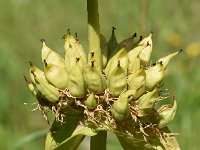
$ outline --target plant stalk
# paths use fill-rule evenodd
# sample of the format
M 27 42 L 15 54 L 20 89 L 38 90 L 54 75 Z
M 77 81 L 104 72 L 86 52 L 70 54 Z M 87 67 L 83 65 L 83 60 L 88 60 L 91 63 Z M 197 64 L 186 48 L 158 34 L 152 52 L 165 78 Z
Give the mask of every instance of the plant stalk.
M 100 46 L 100 27 L 99 22 L 98 5 L 98 0 L 87 0 L 87 4 L 88 18 L 88 35 L 89 47 L 89 51 L 88 62 L 95 61 L 95 66 L 101 73 L 102 69 L 102 58 Z M 91 52 L 94 52 L 94 56 L 92 56 Z

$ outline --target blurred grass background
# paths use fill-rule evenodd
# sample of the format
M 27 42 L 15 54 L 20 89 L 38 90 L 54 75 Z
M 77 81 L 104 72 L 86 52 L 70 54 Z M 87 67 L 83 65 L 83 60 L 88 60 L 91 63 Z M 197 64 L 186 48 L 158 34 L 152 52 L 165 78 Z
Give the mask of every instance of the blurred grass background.
M 30 111 L 36 106 L 29 104 L 35 101 L 33 97 L 28 90 L 23 78 L 23 74 L 27 74 L 29 66 L 28 61 L 30 61 L 42 68 L 40 55 L 41 47 L 40 39 L 45 38 L 49 46 L 53 49 L 62 54 L 64 53 L 62 35 L 66 34 L 68 27 L 73 33 L 77 32 L 80 39 L 86 50 L 87 48 L 87 33 L 86 0 L 29 0 L 0 0 L 0 95 L 0 149 L 5 150 L 9 149 L 16 150 L 42 150 L 44 146 L 44 134 L 49 127 L 39 111 Z M 186 51 L 174 59 L 167 71 L 167 75 L 164 88 L 168 88 L 171 95 L 176 95 L 178 103 L 178 111 L 175 119 L 170 126 L 171 130 L 182 134 L 177 137 L 180 143 L 182 149 L 198 150 L 200 146 L 199 140 L 200 130 L 200 58 L 200 18 L 200 0 L 132 0 L 99 0 L 101 28 L 102 32 L 108 39 L 111 33 L 112 26 L 117 27 L 116 34 L 119 41 L 130 36 L 135 32 L 144 36 L 148 35 L 150 31 L 154 32 L 153 40 L 154 44 L 153 49 L 153 60 L 182 48 Z M 108 150 L 118 150 L 122 149 L 113 135 L 109 135 Z M 87 149 L 83 142 L 82 149 Z M 28 106 L 22 103 L 29 103 Z

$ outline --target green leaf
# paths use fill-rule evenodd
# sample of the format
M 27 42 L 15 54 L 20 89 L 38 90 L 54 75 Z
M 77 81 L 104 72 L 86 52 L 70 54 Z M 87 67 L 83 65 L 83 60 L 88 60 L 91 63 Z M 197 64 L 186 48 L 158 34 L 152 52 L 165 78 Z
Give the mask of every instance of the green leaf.
M 117 137 L 120 142 L 120 143 L 124 149 L 125 150 L 180 150 L 179 144 L 178 143 L 174 135 L 173 134 L 172 135 L 170 131 L 167 127 L 163 129 L 162 129 L 165 133 L 165 137 L 161 137 L 149 135 L 150 136 L 146 137 L 148 142 L 145 141 L 142 135 L 135 137 L 125 134 L 117 132 L 115 133 Z
M 116 135 L 120 143 L 124 150 L 154 150 L 154 148 L 152 146 L 142 139 L 139 139 L 135 138 L 132 136 L 121 133 L 116 133 Z
M 106 150 L 106 146 L 107 136 L 107 131 L 99 131 L 98 134 L 92 137 L 91 136 L 90 146 L 90 150 Z
M 78 126 L 71 136 L 72 137 L 70 137 L 65 140 L 54 149 L 57 150 L 76 150 L 86 135 L 87 136 L 93 136 L 97 134 L 96 132 L 95 132 L 90 128 L 82 126 Z
M 52 150 L 65 140 L 68 138 L 69 138 L 76 128 L 79 122 L 81 117 L 82 117 L 82 114 L 75 114 L 77 115 L 72 114 L 70 115 L 66 115 L 64 118 L 64 122 L 66 122 L 61 124 L 59 121 L 58 123 L 55 119 L 47 135 L 45 145 L 45 150 Z

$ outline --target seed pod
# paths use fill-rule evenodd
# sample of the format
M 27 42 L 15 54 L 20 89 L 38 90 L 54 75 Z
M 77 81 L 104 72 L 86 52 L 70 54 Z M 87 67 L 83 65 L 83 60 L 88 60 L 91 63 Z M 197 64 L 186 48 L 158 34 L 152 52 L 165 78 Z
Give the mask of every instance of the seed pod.
M 167 67 L 170 60 L 177 55 L 183 51 L 182 48 L 180 51 L 172 53 L 164 57 L 160 58 L 157 62 L 162 62 L 164 69 L 166 69 L 166 67 Z
M 103 64 L 103 68 L 105 68 L 107 63 L 108 55 L 108 49 L 107 42 L 105 38 L 101 33 L 100 36 L 100 46 L 102 53 L 102 55 L 103 59 L 102 57 Z
M 42 96 L 46 99 L 51 102 L 57 102 L 59 99 L 59 93 L 58 89 L 53 86 L 46 81 L 48 80 L 41 78 L 37 77 L 37 75 L 32 72 L 33 76 L 34 76 L 35 84 L 36 87 L 39 93 L 41 93 Z
M 111 36 L 109 40 L 107 46 L 108 44 L 108 51 L 110 55 L 114 49 L 115 49 L 118 44 L 118 42 L 115 35 L 114 30 L 117 29 L 113 27 Z M 110 56 L 109 55 L 109 57 L 110 57 Z
M 108 77 L 107 83 L 109 91 L 110 91 L 112 96 L 114 97 L 118 97 L 121 93 L 127 89 L 127 85 L 126 72 L 121 66 L 121 64 L 119 60 L 118 59 L 118 63 L 115 68 L 113 72 L 112 70 L 112 72 Z
M 146 79 L 146 75 L 144 70 L 143 68 L 134 73 L 128 76 L 128 77 L 127 81 L 130 89 L 138 91 L 136 92 L 138 93 L 134 96 L 137 98 L 141 96 L 144 92 L 145 91 Z
M 111 54 L 110 52 L 110 57 L 108 58 L 111 58 L 118 53 L 118 51 L 122 49 L 123 48 L 125 48 L 126 51 L 128 51 L 132 49 L 134 45 L 134 39 L 136 36 L 136 32 L 133 36 L 122 41 L 118 44 L 112 52 Z
M 87 58 L 86 53 L 81 44 L 77 36 L 77 33 L 76 35 L 76 42 L 74 44 L 74 48 L 76 53 L 76 57 L 79 57 L 80 58 L 80 62 L 81 60 L 84 66 L 85 65 L 87 64 Z
M 67 35 L 64 35 L 63 38 L 65 40 L 64 47 L 65 51 L 66 51 L 72 47 L 72 45 L 76 42 L 76 38 L 75 40 L 74 36 L 71 35 L 70 30 L 69 28 L 68 31 Z
M 84 98 L 86 94 L 86 90 L 84 81 L 82 68 L 79 65 L 79 59 L 77 59 L 76 62 L 76 64 L 69 70 L 68 75 L 68 81 L 67 86 L 68 84 L 68 89 L 71 95 L 77 98 Z
M 153 108 L 155 103 L 158 98 L 158 91 L 156 87 L 153 91 L 149 92 L 146 94 L 145 94 L 138 99 L 137 104 L 138 110 L 137 115 L 140 117 L 144 117 L 150 114 Z
M 44 39 L 41 40 L 43 44 L 42 51 L 42 55 L 41 53 L 42 57 L 42 61 L 46 60 L 48 63 L 57 65 L 61 67 L 64 67 L 65 65 L 63 57 L 62 58 L 59 54 L 52 50 L 48 47 L 46 46 L 45 41 Z
M 24 75 L 25 80 L 30 91 L 34 97 L 38 100 L 39 104 L 43 106 L 47 106 L 49 104 L 48 100 L 43 97 L 32 83 L 28 81 L 26 77 Z
M 30 78 L 32 83 L 35 84 L 35 81 L 33 73 L 34 71 L 34 73 L 38 78 L 42 78 L 45 79 L 45 76 L 43 71 L 34 65 L 33 66 L 32 62 L 29 62 L 30 66 L 29 73 Z
M 82 69 L 83 67 L 87 62 L 86 54 L 82 46 L 81 45 L 79 40 L 74 38 L 71 34 L 72 33 L 68 33 L 68 35 L 63 37 L 65 40 L 65 45 L 64 43 L 65 51 L 65 65 L 67 70 L 69 71 L 76 63 L 76 58 L 79 58 L 79 65 Z
M 125 49 L 126 48 L 123 48 L 115 54 L 109 61 L 107 65 L 107 66 L 104 71 L 105 71 L 106 78 L 107 77 L 109 77 L 112 72 L 113 72 L 116 67 L 118 63 L 119 60 L 120 62 L 120 66 L 125 70 L 125 74 L 127 72 L 128 64 L 128 58 L 127 53 Z
M 90 66 L 89 63 L 87 67 L 86 66 L 83 72 L 84 79 L 88 89 L 90 90 L 88 91 L 95 93 L 95 94 L 99 94 L 103 93 L 103 92 L 106 88 L 106 80 L 102 73 L 101 73 L 95 68 L 94 61 L 92 61 Z
M 146 90 L 150 91 L 163 80 L 164 76 L 164 68 L 162 62 L 159 62 L 154 65 L 155 66 L 149 67 L 146 71 L 145 69 L 146 77 Z
M 176 113 L 177 107 L 177 103 L 175 98 L 174 97 L 174 102 L 173 106 L 169 105 L 163 105 L 158 111 L 158 128 L 160 129 L 166 127 L 174 118 Z
M 119 99 L 123 98 L 124 99 L 125 99 L 129 102 L 136 100 L 135 96 L 137 91 L 135 90 L 129 90 L 120 94 Z
M 85 106 L 87 106 L 88 109 L 95 109 L 97 105 L 96 100 L 93 93 L 92 92 L 84 102 Z
M 67 88 L 68 74 L 65 67 L 61 67 L 57 65 L 52 64 L 48 64 L 45 59 L 44 61 L 44 73 L 46 78 L 49 83 L 56 87 L 60 89 L 64 89 Z
M 113 117 L 118 121 L 122 121 L 127 118 L 130 114 L 130 106 L 128 105 L 128 101 L 126 97 L 121 97 L 121 98 L 114 102 L 114 103 L 111 108 L 111 112 Z
M 128 73 L 130 74 L 135 72 L 140 69 L 140 59 L 138 57 L 140 53 L 146 46 L 147 45 L 140 45 L 142 46 L 138 46 L 128 52 L 129 65 L 128 66 Z
M 152 40 L 151 36 L 152 38 L 152 33 L 150 33 L 150 35 L 142 40 L 139 44 L 140 45 L 149 45 L 145 47 L 147 48 L 145 48 L 140 52 L 139 57 L 143 66 L 148 66 L 148 65 L 151 55 L 153 45 L 152 44 Z

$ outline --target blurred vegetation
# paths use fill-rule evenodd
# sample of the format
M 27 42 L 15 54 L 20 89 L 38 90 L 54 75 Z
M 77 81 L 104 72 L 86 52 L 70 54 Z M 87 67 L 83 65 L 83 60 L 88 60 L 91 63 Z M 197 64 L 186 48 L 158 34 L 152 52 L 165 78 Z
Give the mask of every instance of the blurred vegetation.
M 0 0 L 0 75 L 0 149 L 4 150 L 8 149 L 19 150 L 43 150 L 45 134 L 49 127 L 39 111 L 30 111 L 37 106 L 32 104 L 35 100 L 28 90 L 23 78 L 23 74 L 27 74 L 29 66 L 28 61 L 31 61 L 42 68 L 40 53 L 41 47 L 40 39 L 45 38 L 49 46 L 53 49 L 62 54 L 64 53 L 62 35 L 66 33 L 69 27 L 73 33 L 77 32 L 80 39 L 86 50 L 87 48 L 87 33 L 86 0 L 18 0 Z M 100 11 L 101 31 L 108 39 L 111 33 L 111 26 L 117 27 L 116 34 L 119 40 L 131 36 L 134 32 L 146 36 L 150 31 L 154 32 L 153 40 L 154 42 L 153 60 L 182 48 L 186 51 L 178 56 L 171 64 L 167 70 L 167 78 L 165 82 L 164 88 L 168 88 L 171 96 L 176 95 L 178 103 L 178 111 L 175 119 L 170 127 L 174 131 L 181 134 L 178 137 L 182 149 L 198 150 L 200 146 L 199 139 L 200 132 L 199 128 L 200 124 L 200 71 L 199 67 L 200 61 L 200 18 L 200 0 L 169 0 L 167 1 L 161 0 L 99 0 L 100 6 Z M 117 138 L 110 134 L 108 144 L 108 150 L 118 150 L 122 149 L 118 144 Z M 84 142 L 81 147 L 85 147 Z

